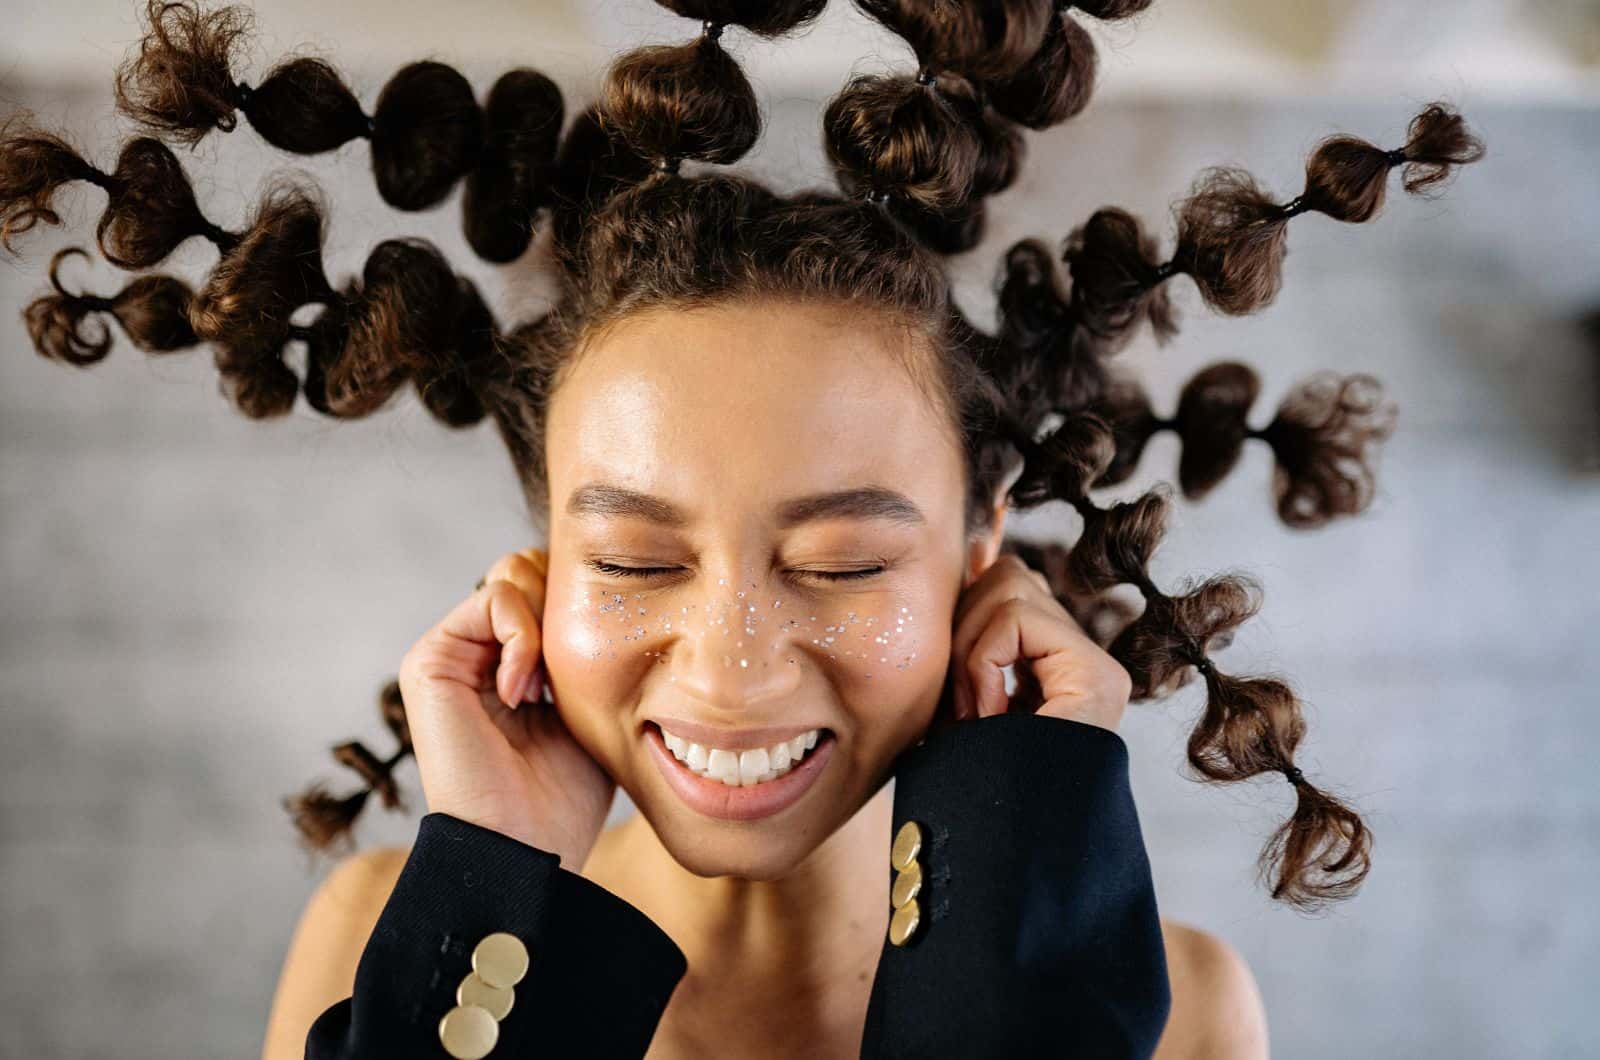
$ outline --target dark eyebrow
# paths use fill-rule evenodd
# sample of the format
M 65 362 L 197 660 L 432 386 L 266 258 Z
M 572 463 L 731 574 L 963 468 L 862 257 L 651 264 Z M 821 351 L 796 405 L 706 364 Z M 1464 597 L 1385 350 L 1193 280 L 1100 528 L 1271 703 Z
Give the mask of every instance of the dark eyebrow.
M 867 486 L 800 497 L 785 502 L 778 508 L 778 526 L 786 530 L 806 522 L 831 518 L 874 519 L 915 526 L 926 522 L 923 513 L 908 496 L 885 487 Z M 573 491 L 565 507 L 568 515 L 632 516 L 669 527 L 683 527 L 691 521 L 682 510 L 670 502 L 646 493 L 604 483 L 589 483 Z

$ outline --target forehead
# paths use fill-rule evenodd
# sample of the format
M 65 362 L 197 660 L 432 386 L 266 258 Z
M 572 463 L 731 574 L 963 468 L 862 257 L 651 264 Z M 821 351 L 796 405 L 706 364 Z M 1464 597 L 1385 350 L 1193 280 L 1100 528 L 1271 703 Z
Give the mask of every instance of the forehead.
M 553 508 L 559 510 L 568 491 L 593 478 L 667 495 L 697 511 L 704 505 L 761 503 L 812 492 L 868 484 L 891 486 L 939 509 L 961 503 L 962 457 L 954 427 L 932 389 L 931 354 L 917 338 L 879 315 L 844 305 L 786 302 L 756 302 L 637 313 L 591 342 L 562 381 L 548 410 L 546 447 Z

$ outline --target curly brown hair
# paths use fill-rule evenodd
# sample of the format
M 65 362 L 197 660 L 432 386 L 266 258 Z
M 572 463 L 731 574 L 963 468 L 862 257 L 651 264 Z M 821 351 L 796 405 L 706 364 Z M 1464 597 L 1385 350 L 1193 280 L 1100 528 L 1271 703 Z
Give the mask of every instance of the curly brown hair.
M 1182 272 L 1216 312 L 1244 315 L 1272 303 L 1279 288 L 1289 218 L 1306 211 L 1358 223 L 1380 212 L 1390 169 L 1402 166 L 1405 191 L 1427 196 L 1485 149 L 1447 103 L 1428 104 L 1393 150 L 1345 134 L 1325 138 L 1308 156 L 1304 189 L 1283 204 L 1236 167 L 1208 168 L 1173 209 L 1177 234 L 1170 258 L 1131 213 L 1108 206 L 1068 233 L 1057 254 L 1037 238 L 1010 247 L 998 272 L 996 328 L 980 330 L 954 304 L 943 256 L 975 247 L 983 233 L 985 199 L 1013 184 L 1026 152 L 1022 129 L 1044 130 L 1081 112 L 1092 94 L 1097 53 L 1079 17 L 1116 20 L 1140 13 L 1150 0 L 854 1 L 915 51 L 917 71 L 854 77 L 825 107 L 824 146 L 839 186 L 784 195 L 717 166 L 737 162 L 759 138 L 763 118 L 750 82 L 720 41 L 726 27 L 780 37 L 816 19 L 826 0 L 658 0 L 703 25 L 686 43 L 640 47 L 613 61 L 600 99 L 566 123 L 561 92 L 537 70 L 515 69 L 496 81 L 481 108 L 462 75 L 436 61 L 408 64 L 384 87 L 370 116 L 331 65 L 310 57 L 280 61 L 254 87 L 236 78 L 234 53 L 249 34 L 249 11 L 178 0 L 148 0 L 146 35 L 116 74 L 119 109 L 157 135 L 189 145 L 243 117 L 267 141 L 290 152 L 320 152 L 366 137 L 380 194 L 400 210 L 435 205 L 462 181 L 463 231 L 479 256 L 504 263 L 528 250 L 538 221 L 547 223 L 559 294 L 540 318 L 502 330 L 475 287 L 423 239 L 385 239 L 342 289 L 327 280 L 321 260 L 326 209 L 315 186 L 286 178 L 270 187 L 242 232 L 228 233 L 204 219 L 178 159 L 155 137 L 131 139 L 112 173 L 96 169 L 68 142 L 19 116 L 0 132 L 0 236 L 6 244 L 38 222 L 60 223 L 51 198 L 66 181 L 88 180 L 108 192 L 96 239 L 106 259 L 127 268 L 149 268 L 192 234 L 215 243 L 220 261 L 195 291 L 176 277 L 145 275 L 112 297 L 70 294 L 51 263 L 53 292 L 27 307 L 27 326 L 41 354 L 82 366 L 106 356 L 110 333 L 85 326 L 104 312 L 145 351 L 211 343 L 230 400 L 254 419 L 285 415 L 299 396 L 328 417 L 357 418 L 381 409 L 408 382 L 438 420 L 459 428 L 491 418 L 511 455 L 535 524 L 547 524 L 544 427 L 547 405 L 576 354 L 612 323 L 641 310 L 773 297 L 857 305 L 926 337 L 937 378 L 931 389 L 965 442 L 969 530 L 989 528 L 997 495 L 1019 510 L 1063 500 L 1083 517 L 1073 545 L 1008 537 L 1003 546 L 1046 574 L 1063 604 L 1133 677 L 1134 700 L 1161 699 L 1203 674 L 1206 703 L 1188 741 L 1188 759 L 1200 780 L 1235 781 L 1281 770 L 1295 786 L 1297 806 L 1266 842 L 1258 866 L 1274 897 L 1306 910 L 1355 893 L 1370 868 L 1371 834 L 1359 814 L 1294 766 L 1305 725 L 1300 699 L 1283 677 L 1225 675 L 1210 659 L 1262 602 L 1256 581 L 1230 572 L 1166 594 L 1147 573 L 1174 500 L 1166 484 L 1102 509 L 1089 496 L 1130 476 L 1152 432 L 1172 428 L 1183 442 L 1178 480 L 1185 497 L 1199 499 L 1231 470 L 1247 437 L 1274 450 L 1276 507 L 1283 522 L 1304 529 L 1365 510 L 1372 497 L 1376 446 L 1392 432 L 1395 411 L 1372 376 L 1321 373 L 1295 388 L 1263 430 L 1246 425 L 1260 382 L 1244 363 L 1214 363 L 1186 383 L 1172 419 L 1157 418 L 1143 389 L 1111 362 L 1144 321 L 1163 344 L 1178 330 L 1165 281 Z M 318 784 L 286 802 L 308 847 L 322 850 L 345 838 L 370 794 L 403 809 L 392 769 L 412 750 L 397 683 L 387 682 L 379 702 L 398 749 L 386 759 L 351 741 L 333 751 L 367 786 L 341 797 Z M 1139 614 L 1109 595 L 1120 584 L 1136 585 L 1145 601 Z

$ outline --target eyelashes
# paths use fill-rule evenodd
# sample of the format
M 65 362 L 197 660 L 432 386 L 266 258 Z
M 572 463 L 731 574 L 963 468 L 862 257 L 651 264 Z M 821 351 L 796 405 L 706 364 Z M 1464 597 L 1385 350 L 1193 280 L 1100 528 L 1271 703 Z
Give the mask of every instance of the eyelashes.
M 585 565 L 598 573 L 610 576 L 632 578 L 647 578 L 671 573 L 682 568 L 662 567 L 628 567 L 601 560 L 588 560 Z M 883 573 L 886 568 L 882 566 L 844 571 L 814 571 L 798 570 L 791 573 L 806 578 L 815 578 L 829 582 L 842 582 L 864 579 Z

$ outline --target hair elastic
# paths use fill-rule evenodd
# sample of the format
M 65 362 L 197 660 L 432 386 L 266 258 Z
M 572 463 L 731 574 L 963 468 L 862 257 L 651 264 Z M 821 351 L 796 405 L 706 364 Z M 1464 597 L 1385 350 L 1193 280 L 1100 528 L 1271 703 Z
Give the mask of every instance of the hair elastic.
M 660 156 L 653 161 L 653 168 L 658 172 L 674 175 L 678 175 L 681 162 L 680 158 L 676 156 Z
M 211 242 L 224 254 L 238 244 L 239 237 L 225 230 L 209 220 L 202 217 L 199 222 L 198 233 Z
M 702 26 L 702 33 L 705 37 L 715 40 L 719 39 L 725 24 L 711 20 L 704 20 Z
M 932 86 L 936 84 L 937 80 L 937 74 L 933 71 L 925 67 L 918 70 L 916 77 L 916 83 L 925 86 Z
M 254 90 L 248 83 L 241 81 L 234 84 L 233 89 L 234 98 L 237 108 L 242 110 L 248 108 L 253 98 Z
M 103 312 L 112 312 L 114 308 L 114 299 L 107 297 L 90 294 L 73 295 L 67 294 L 65 298 L 88 311 Z
M 82 178 L 100 187 L 109 193 L 117 193 L 123 186 L 123 181 L 114 174 L 107 173 L 94 167 L 90 166 Z
M 1304 783 L 1304 778 L 1303 774 L 1298 767 L 1291 765 L 1286 767 L 1282 767 L 1281 770 L 1285 775 L 1289 782 L 1296 784 Z
M 1401 147 L 1392 150 L 1386 153 L 1386 161 L 1391 167 L 1399 165 L 1409 161 L 1407 154 L 1407 148 Z

